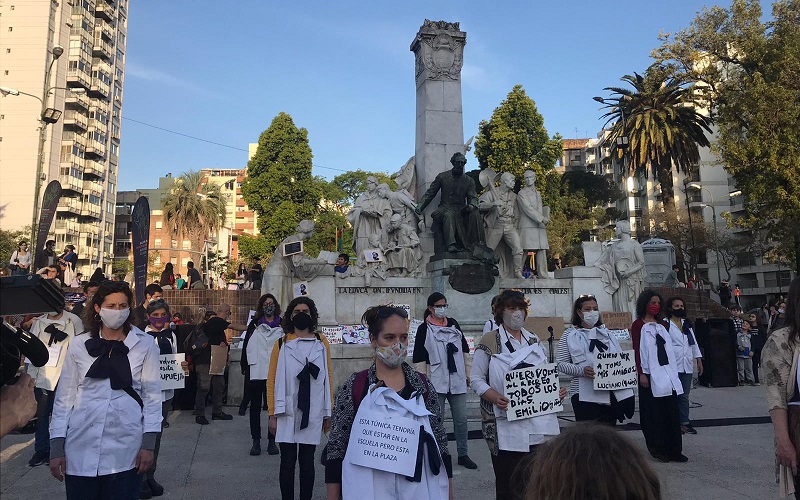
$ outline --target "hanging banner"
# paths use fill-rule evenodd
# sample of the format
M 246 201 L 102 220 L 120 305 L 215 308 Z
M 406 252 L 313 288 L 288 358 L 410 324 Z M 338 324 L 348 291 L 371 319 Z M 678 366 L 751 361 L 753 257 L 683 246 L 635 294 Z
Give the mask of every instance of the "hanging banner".
M 132 245 L 134 269 L 134 281 L 136 300 L 137 304 L 144 303 L 144 290 L 146 286 L 148 253 L 149 245 L 150 211 L 148 199 L 142 196 L 136 202 L 133 208 L 132 217 Z
M 37 229 L 38 228 L 34 251 L 38 255 L 44 248 L 52 223 L 62 191 L 62 187 L 57 180 L 52 180 L 46 187 L 42 198 L 42 202 Z M 30 269 L 35 272 L 35 267 L 33 264 Z

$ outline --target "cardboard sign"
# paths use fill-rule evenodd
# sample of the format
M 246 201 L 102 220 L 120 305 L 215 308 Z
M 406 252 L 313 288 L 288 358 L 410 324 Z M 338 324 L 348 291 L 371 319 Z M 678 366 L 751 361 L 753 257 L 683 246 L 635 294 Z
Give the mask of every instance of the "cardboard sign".
M 302 241 L 293 242 L 285 243 L 282 250 L 285 257 L 286 257 L 304 252 L 304 246 Z
M 611 390 L 632 389 L 637 387 L 638 383 L 638 377 L 635 363 L 634 350 L 619 352 L 611 352 L 595 353 L 595 362 L 594 367 L 595 371 L 594 384 L 594 390 Z
M 161 381 L 161 390 L 182 389 L 185 387 L 185 375 L 180 363 L 185 361 L 185 354 L 180 353 L 174 354 L 160 355 L 160 362 L 159 362 Z
M 508 421 L 519 420 L 562 411 L 563 405 L 559 395 L 559 388 L 557 368 L 555 363 L 511 370 L 505 374 L 503 395 L 509 400 L 507 416 Z
M 330 344 L 343 344 L 343 328 L 339 326 L 336 327 L 322 327 L 322 333 L 326 338 Z
M 415 346 L 415 339 L 418 328 L 425 322 L 417 319 L 411 319 L 409 322 L 409 329 L 408 336 L 409 334 L 408 353 L 408 357 L 412 357 Z
M 380 249 L 374 248 L 376 249 L 367 249 L 363 251 L 366 262 L 382 262 L 384 259 L 383 253 Z
M 605 327 L 609 330 L 626 330 L 630 328 L 632 324 L 632 314 L 629 312 L 613 312 L 605 311 L 601 313 L 601 319 Z
M 211 345 L 211 360 L 209 372 L 210 375 L 224 375 L 225 368 L 227 364 L 228 350 L 228 345 Z
M 350 463 L 370 468 L 407 476 L 414 476 L 419 440 L 420 424 L 413 419 L 402 417 L 391 417 L 381 413 L 366 410 L 358 412 L 352 427 L 347 453 Z

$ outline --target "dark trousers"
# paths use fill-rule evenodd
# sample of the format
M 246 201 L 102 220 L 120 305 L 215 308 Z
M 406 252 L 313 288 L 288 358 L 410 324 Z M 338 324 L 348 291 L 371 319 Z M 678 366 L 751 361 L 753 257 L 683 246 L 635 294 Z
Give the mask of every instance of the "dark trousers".
M 55 391 L 49 391 L 38 388 L 34 388 L 34 392 L 37 402 L 37 425 L 35 433 L 35 445 L 34 450 L 36 453 L 41 452 L 47 452 L 49 455 L 50 445 L 49 425 L 54 403 L 55 395 Z
M 252 380 L 248 383 L 250 398 L 250 429 L 252 439 L 261 439 L 261 419 L 262 405 L 266 405 L 266 380 Z M 271 433 L 269 436 L 270 441 L 274 441 L 274 437 Z
M 525 479 L 525 472 L 520 468 L 529 465 L 535 452 L 537 446 L 530 446 L 530 452 L 519 452 L 499 450 L 497 456 L 491 455 L 493 469 L 495 474 L 496 488 L 496 500 L 522 500 L 526 488 Z
M 138 500 L 139 496 L 141 477 L 135 468 L 128 471 L 107 475 L 89 477 L 69 475 L 65 475 L 66 500 Z
M 210 365 L 195 365 L 195 374 L 197 378 L 197 391 L 195 399 L 195 404 L 194 415 L 205 415 L 206 398 L 210 389 L 212 393 L 212 414 L 217 414 L 222 412 L 222 405 L 225 382 L 223 375 L 209 375 Z
M 299 500 L 311 500 L 312 498 L 315 476 L 315 465 L 314 463 L 315 445 L 290 443 L 279 443 L 280 454 L 281 456 L 279 474 L 279 481 L 282 500 L 295 500 L 294 491 L 295 463 L 299 461 L 299 481 L 300 489 Z
M 613 409 L 612 405 L 605 405 L 597 403 L 583 402 L 579 400 L 579 394 L 572 395 L 571 401 L 576 421 L 594 421 L 606 425 L 615 426 L 617 421 Z
M 755 383 L 760 383 L 759 376 L 759 369 L 761 361 L 761 349 L 753 350 L 752 365 L 752 369 Z
M 243 393 L 242 400 L 239 407 L 240 412 L 246 411 L 250 402 L 251 398 L 250 391 L 250 382 L 249 369 L 244 369 L 243 372 L 244 377 L 243 388 Z
M 682 452 L 682 441 L 679 412 L 678 398 L 675 392 L 665 397 L 653 397 L 650 387 L 646 388 L 639 386 L 640 404 L 640 423 L 650 454 L 668 458 L 678 457 Z
M 158 433 L 156 437 L 156 441 L 154 451 L 154 459 L 153 463 L 151 467 L 146 474 L 148 478 L 153 478 L 156 471 L 162 436 L 163 435 L 164 423 L 166 422 L 170 407 L 172 403 L 172 399 L 162 402 L 162 431 Z

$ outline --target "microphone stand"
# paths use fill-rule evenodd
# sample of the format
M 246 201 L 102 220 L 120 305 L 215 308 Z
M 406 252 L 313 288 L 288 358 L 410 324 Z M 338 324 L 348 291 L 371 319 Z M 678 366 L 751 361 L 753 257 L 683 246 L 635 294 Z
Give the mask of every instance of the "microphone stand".
M 552 326 L 548 326 L 549 338 L 548 337 L 549 351 L 549 362 L 552 363 L 554 359 L 554 352 L 553 348 L 554 336 L 554 330 Z

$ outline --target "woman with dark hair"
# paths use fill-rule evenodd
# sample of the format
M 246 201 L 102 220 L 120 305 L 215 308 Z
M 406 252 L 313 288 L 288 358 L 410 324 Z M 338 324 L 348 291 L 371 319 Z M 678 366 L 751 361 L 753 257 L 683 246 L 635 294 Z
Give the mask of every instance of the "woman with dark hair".
M 159 284 L 162 289 L 175 289 L 175 277 L 173 271 L 173 264 L 169 261 L 165 266 L 165 267 L 160 277 Z
M 424 362 L 430 364 L 430 377 L 438 395 L 440 408 L 444 411 L 445 400 L 449 402 L 452 415 L 458 454 L 458 464 L 470 469 L 477 469 L 477 465 L 468 457 L 468 433 L 466 407 L 467 378 L 466 371 L 466 363 L 469 346 L 458 322 L 453 318 L 447 316 L 448 306 L 446 297 L 441 292 L 433 292 L 427 299 L 427 307 L 424 313 L 424 323 L 418 327 L 412 360 L 415 364 Z
M 559 340 L 557 350 L 558 372 L 573 377 L 568 388 L 576 421 L 595 421 L 615 427 L 618 416 L 624 418 L 624 411 L 619 403 L 631 399 L 627 402 L 635 405 L 633 398 L 636 396 L 631 388 L 615 391 L 595 391 L 593 387 L 595 353 L 600 352 L 622 352 L 618 339 L 603 326 L 596 298 L 592 295 L 582 295 L 574 303 L 572 317 L 572 325 L 564 332 Z M 633 410 L 628 415 L 632 416 Z
M 130 324 L 129 319 L 133 296 L 127 284 L 106 282 L 99 287 L 92 301 L 94 315 L 86 313 L 86 335 L 78 335 L 70 344 L 57 390 L 51 423 L 51 474 L 60 481 L 66 481 L 66 499 L 138 499 L 140 491 L 140 475 L 151 468 L 157 433 L 161 431 L 162 412 L 159 361 L 159 350 L 150 336 Z
M 31 259 L 31 255 L 28 249 L 28 242 L 23 240 L 19 242 L 17 250 L 12 253 L 10 260 L 10 264 L 13 275 L 27 275 L 30 271 Z
M 689 459 L 682 453 L 682 448 L 678 398 L 683 392 L 676 364 L 676 357 L 669 334 L 660 321 L 661 295 L 649 289 L 642 292 L 638 298 L 636 306 L 637 318 L 632 325 L 631 334 L 639 377 L 640 422 L 650 455 L 662 462 L 685 462 Z
M 91 276 L 89 280 L 89 281 L 101 284 L 105 281 L 106 281 L 106 277 L 100 267 L 97 267 L 93 274 Z
M 267 384 L 268 405 L 270 414 L 269 431 L 276 436 L 281 456 L 279 476 L 279 483 L 283 500 L 294 500 L 295 464 L 299 461 L 300 500 L 308 500 L 312 498 L 315 475 L 314 454 L 323 432 L 329 432 L 332 407 L 332 369 L 330 359 L 330 348 L 326 338 L 317 333 L 318 313 L 315 303 L 306 295 L 291 300 L 281 321 L 285 335 L 279 339 L 271 354 Z
M 540 344 L 538 337 L 524 328 L 524 322 L 527 316 L 528 302 L 522 292 L 507 290 L 500 294 L 495 307 L 495 319 L 499 328 L 483 335 L 475 349 L 470 377 L 470 386 L 481 398 L 481 404 L 483 435 L 490 449 L 496 484 L 496 499 L 520 499 L 524 488 L 512 481 L 512 477 L 519 464 L 533 455 L 538 446 L 560 433 L 557 416 L 553 413 L 511 421 L 506 416 L 510 401 L 503 395 L 503 382 L 506 374 L 524 362 L 529 367 L 548 363 L 547 357 Z M 566 388 L 560 388 L 559 397 L 563 400 L 567 393 Z
M 695 359 L 698 367 L 698 376 L 702 376 L 703 370 L 702 355 L 696 340 L 691 321 L 686 318 L 686 310 L 684 300 L 680 297 L 672 297 L 667 300 L 665 309 L 666 315 L 663 321 L 664 328 L 669 332 L 676 358 L 677 369 L 683 392 L 678 398 L 681 430 L 682 434 L 697 434 L 691 423 L 689 416 L 689 394 L 691 390 Z
M 620 433 L 604 426 L 585 423 L 565 428 L 561 434 L 542 446 L 540 456 L 531 467 L 525 500 L 583 500 L 587 499 L 602 500 L 661 500 L 661 490 L 658 477 L 644 456 L 634 444 Z
M 255 314 L 248 326 L 243 344 L 241 364 L 242 372 L 245 378 L 245 387 L 243 399 L 239 409 L 239 414 L 244 415 L 249 403 L 250 406 L 250 427 L 253 444 L 249 454 L 255 456 L 261 454 L 260 442 L 261 438 L 261 413 L 262 405 L 266 405 L 268 373 L 272 350 L 275 342 L 284 334 L 281 327 L 280 306 L 273 294 L 265 294 L 260 297 Z M 268 438 L 268 454 L 277 455 L 279 451 L 275 443 L 275 435 L 269 431 Z
M 768 406 L 775 433 L 776 459 L 780 467 L 778 471 L 779 491 L 782 497 L 794 493 L 796 498 L 800 498 L 800 482 L 798 478 L 798 450 L 800 450 L 800 395 L 798 395 L 798 361 L 800 357 L 800 277 L 796 277 L 790 284 L 785 313 L 785 326 L 770 333 L 762 352 L 763 376 L 766 381 Z
M 390 306 L 370 307 L 362 316 L 362 322 L 368 329 L 371 344 L 375 351 L 375 361 L 369 369 L 355 373 L 336 392 L 334 415 L 325 457 L 326 461 L 327 500 L 375 498 L 395 498 L 400 500 L 421 499 L 446 500 L 452 487 L 452 463 L 447 445 L 447 434 L 444 428 L 442 412 L 434 385 L 407 363 L 408 323 L 406 310 Z M 427 446 L 427 452 L 423 454 L 413 479 L 389 472 L 353 464 L 348 456 L 349 445 L 360 436 L 351 435 L 351 430 L 358 417 L 377 413 L 385 416 L 415 419 L 417 429 L 421 426 L 426 437 L 418 446 Z M 443 464 L 447 475 L 440 472 Z

